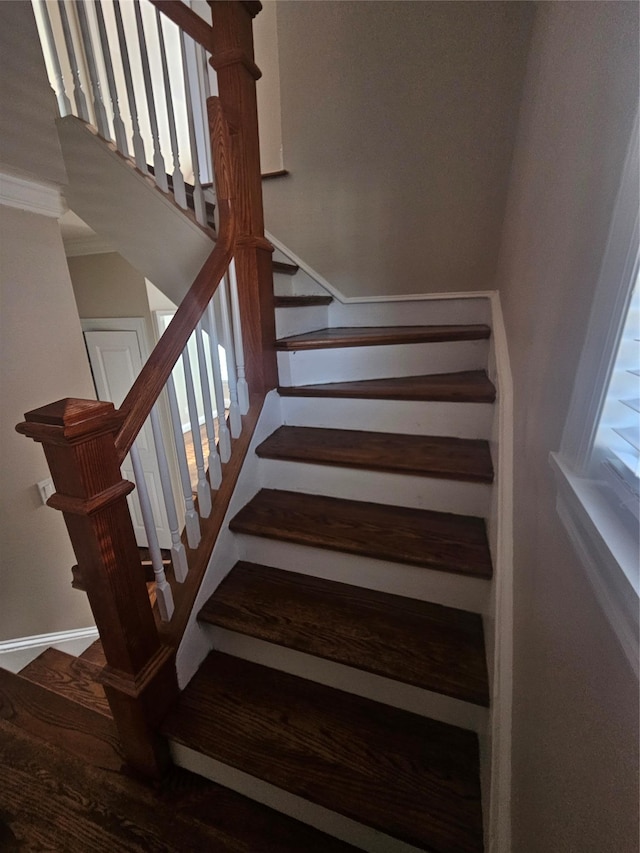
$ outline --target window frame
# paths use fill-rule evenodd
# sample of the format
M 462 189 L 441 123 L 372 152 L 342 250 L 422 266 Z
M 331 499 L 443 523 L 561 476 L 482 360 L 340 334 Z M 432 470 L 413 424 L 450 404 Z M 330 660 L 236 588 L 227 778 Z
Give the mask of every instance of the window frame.
M 640 676 L 640 645 L 638 639 L 640 627 L 640 579 L 638 537 L 631 519 L 625 519 L 626 510 L 616 510 L 603 478 L 592 464 L 595 439 L 629 306 L 640 253 L 639 224 L 639 191 L 640 183 L 638 118 L 636 114 L 591 312 L 587 333 L 579 364 L 571 402 L 559 452 L 549 454 L 557 483 L 557 510 L 601 606 L 619 641 L 636 677 Z

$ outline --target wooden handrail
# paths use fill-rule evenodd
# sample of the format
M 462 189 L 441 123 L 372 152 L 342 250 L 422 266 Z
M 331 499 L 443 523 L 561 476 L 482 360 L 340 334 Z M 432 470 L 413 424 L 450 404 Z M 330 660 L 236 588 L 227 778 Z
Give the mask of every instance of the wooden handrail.
M 178 308 L 174 317 L 131 388 L 119 410 L 124 416 L 124 421 L 115 442 L 120 462 L 125 458 L 166 383 L 173 368 L 224 275 L 233 256 L 235 233 L 235 220 L 232 195 L 231 145 L 228 128 L 219 98 L 211 97 L 207 102 L 220 219 L 217 239 L 215 247 L 198 274 L 192 286 Z
M 149 0 L 153 5 L 195 41 L 211 52 L 212 27 L 181 0 Z

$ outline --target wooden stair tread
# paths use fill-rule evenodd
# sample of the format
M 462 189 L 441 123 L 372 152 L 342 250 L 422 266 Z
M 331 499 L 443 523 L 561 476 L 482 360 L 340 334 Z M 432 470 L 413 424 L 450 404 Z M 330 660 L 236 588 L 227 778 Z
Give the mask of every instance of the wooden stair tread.
M 328 328 L 283 338 L 276 341 L 276 350 L 293 351 L 345 347 L 405 344 L 428 342 L 464 341 L 486 339 L 490 337 L 490 327 L 484 324 L 470 325 L 399 326 Z
M 146 785 L 123 773 L 100 770 L 0 718 L 0 801 L 2 805 L 0 828 L 0 848 L 4 850 L 70 850 L 100 853 L 155 851 L 224 851 L 228 853 L 326 853 L 356 853 L 354 848 L 193 773 L 174 766 L 155 786 Z M 15 839 L 15 846 L 4 846 Z
M 298 265 L 281 261 L 273 260 L 272 263 L 272 268 L 273 272 L 280 273 L 288 275 L 295 275 L 299 269 Z
M 493 468 L 488 442 L 483 440 L 407 435 L 366 431 L 288 426 L 282 426 L 256 448 L 257 455 L 264 458 L 349 467 L 484 483 L 493 482 Z
M 484 371 L 466 371 L 453 373 L 382 379 L 374 379 L 295 386 L 279 386 L 278 391 L 281 396 L 348 398 L 453 402 L 493 403 L 495 399 L 495 389 Z
M 480 615 L 443 606 L 245 562 L 239 561 L 201 610 L 198 619 L 220 627 L 480 705 L 488 706 L 489 700 L 482 622 Z
M 77 658 L 50 647 L 20 671 L 21 676 L 56 693 L 110 718 L 112 714 L 102 686 L 98 680 L 102 668 L 85 659 Z
M 101 640 L 97 638 L 79 657 L 80 659 L 88 661 L 100 667 L 106 666 L 106 659 Z
M 483 850 L 477 739 L 476 734 L 213 651 L 182 694 L 177 709 L 165 721 L 162 728 L 171 739 L 297 795 L 433 853 L 470 853 Z
M 102 714 L 19 675 L 0 669 L 0 719 L 5 720 L 39 738 L 60 747 L 91 765 L 106 770 L 120 770 L 123 760 L 114 722 Z
M 331 296 L 315 295 L 293 295 L 289 296 L 274 296 L 274 304 L 276 308 L 301 307 L 326 306 L 330 304 L 333 300 Z
M 484 521 L 480 518 L 286 491 L 263 489 L 229 522 L 231 531 L 381 559 L 481 578 L 491 578 L 492 568 Z

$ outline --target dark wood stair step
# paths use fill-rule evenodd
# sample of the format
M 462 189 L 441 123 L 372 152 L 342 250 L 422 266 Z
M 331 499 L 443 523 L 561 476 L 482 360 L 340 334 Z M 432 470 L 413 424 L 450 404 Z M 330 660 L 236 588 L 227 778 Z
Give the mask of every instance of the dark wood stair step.
M 274 260 L 272 262 L 272 269 L 274 273 L 279 273 L 292 276 L 296 274 L 299 269 L 298 265 L 286 262 Z
M 108 770 L 120 770 L 124 760 L 121 752 L 114 722 L 103 714 L 68 698 L 55 691 L 37 684 L 22 676 L 0 669 L 0 718 L 76 756 L 92 766 Z
M 330 304 L 333 300 L 331 296 L 315 295 L 294 295 L 290 296 L 274 296 L 274 304 L 276 308 L 289 308 L 302 307 L 325 306 Z
M 401 400 L 447 402 L 494 403 L 496 394 L 495 388 L 484 371 L 467 371 L 462 372 L 383 379 L 375 379 L 293 386 L 279 386 L 278 391 L 281 396 L 362 399 Z
M 221 853 L 356 853 L 355 848 L 186 770 L 173 766 L 155 786 L 146 785 L 127 774 L 102 770 L 0 718 L 0 801 L 2 805 L 0 825 L 0 848 L 7 853 L 14 850 L 87 851 L 94 853 L 119 853 L 147 851 L 207 851 Z
M 257 455 L 264 458 L 340 466 L 482 483 L 492 483 L 493 470 L 488 441 L 480 440 L 349 430 L 288 426 L 282 426 L 256 448 Z
M 332 348 L 384 345 L 480 340 L 490 338 L 490 327 L 484 324 L 468 325 L 401 326 L 381 327 L 355 327 L 329 328 L 305 333 L 276 340 L 276 350 L 293 351 Z
M 301 797 L 433 853 L 477 853 L 483 849 L 477 738 L 474 733 L 386 706 L 246 661 L 215 652 L 209 655 L 180 698 L 177 708 L 165 721 L 162 728 L 171 739 Z
M 232 531 L 374 558 L 488 579 L 493 574 L 484 521 L 480 518 L 286 491 L 263 489 L 231 520 L 230 527 Z
M 20 675 L 27 679 L 105 716 L 111 718 L 112 714 L 103 689 L 98 680 L 101 671 L 101 667 L 87 660 L 70 655 L 50 647 L 20 671 Z
M 245 562 L 239 561 L 201 610 L 199 620 L 233 631 L 487 707 L 489 700 L 482 621 L 479 615 L 447 607 Z
M 97 639 L 80 655 L 80 659 L 85 660 L 98 666 L 102 667 L 106 665 L 106 659 L 101 640 Z

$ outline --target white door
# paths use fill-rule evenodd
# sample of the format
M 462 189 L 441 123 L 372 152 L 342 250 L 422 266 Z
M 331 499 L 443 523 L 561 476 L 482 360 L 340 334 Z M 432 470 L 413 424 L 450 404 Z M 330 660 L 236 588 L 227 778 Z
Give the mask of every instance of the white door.
M 138 334 L 134 331 L 85 331 L 84 333 L 98 398 L 103 401 L 112 401 L 117 408 L 121 405 L 142 367 L 143 362 Z M 151 428 L 147 421 L 136 441 L 139 452 L 155 520 L 160 548 L 171 548 L 171 537 L 162 495 L 160 476 L 156 457 Z M 135 532 L 137 544 L 144 547 L 148 544 L 136 491 L 127 496 Z M 133 468 L 128 454 L 121 468 L 124 479 L 134 482 Z

